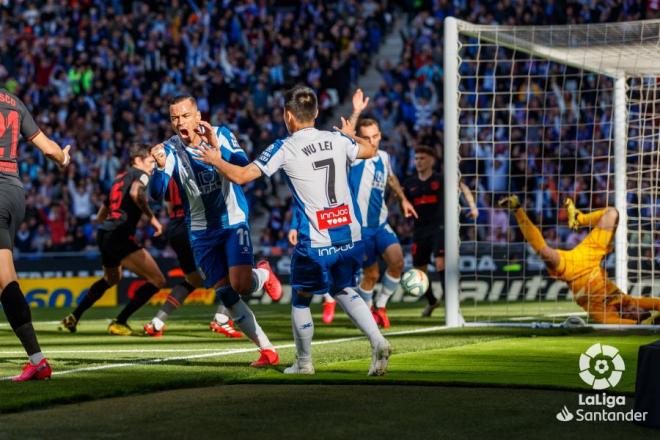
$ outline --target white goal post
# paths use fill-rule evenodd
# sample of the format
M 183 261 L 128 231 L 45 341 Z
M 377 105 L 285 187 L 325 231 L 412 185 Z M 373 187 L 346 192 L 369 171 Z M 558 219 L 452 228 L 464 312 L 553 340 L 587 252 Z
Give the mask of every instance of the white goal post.
M 551 323 L 582 310 L 570 301 L 571 294 L 543 280 L 536 282 L 553 292 L 537 293 L 544 289 L 516 283 L 515 276 L 505 270 L 514 270 L 525 279 L 543 273 L 543 266 L 527 264 L 535 258 L 522 240 L 512 240 L 512 230 L 503 231 L 506 241 L 493 232 L 496 198 L 514 192 L 532 204 L 541 226 L 562 247 L 564 240 L 578 240 L 559 220 L 549 220 L 562 216 L 560 199 L 567 195 L 579 198 L 578 209 L 588 211 L 609 203 L 620 211 L 612 263 L 616 285 L 634 295 L 657 295 L 656 268 L 656 248 L 660 246 L 660 118 L 660 20 L 584 25 L 546 26 L 522 26 L 476 25 L 449 16 L 444 22 L 444 172 L 445 194 L 445 324 L 454 327 L 473 320 L 495 322 L 501 319 L 478 310 L 469 319 L 462 309 L 462 302 L 519 304 L 521 314 L 538 318 L 548 301 L 575 307 L 558 307 Z M 464 179 L 482 202 L 480 221 L 474 223 L 462 213 L 458 181 Z M 490 275 L 463 263 L 465 257 L 488 256 L 491 281 L 487 289 L 480 283 Z M 495 271 L 501 274 L 502 287 L 495 288 Z M 521 304 L 536 303 L 532 309 Z M 543 202 L 552 199 L 553 207 Z

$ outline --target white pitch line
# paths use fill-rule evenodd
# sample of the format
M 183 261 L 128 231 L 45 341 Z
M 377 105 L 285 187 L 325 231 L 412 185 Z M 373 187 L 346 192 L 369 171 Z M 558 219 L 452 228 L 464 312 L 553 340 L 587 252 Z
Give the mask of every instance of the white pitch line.
M 585 312 L 570 312 L 572 313 L 567 313 L 547 314 L 543 315 L 529 316 L 515 317 L 509 318 L 509 321 L 525 321 L 537 319 L 540 317 L 546 317 L 551 318 L 558 317 L 581 316 L 585 316 L 588 314 Z
M 33 325 L 54 325 L 59 324 L 62 322 L 60 321 L 32 321 Z M 0 328 L 4 327 L 8 327 L 10 326 L 9 323 L 0 323 Z
M 48 355 L 55 353 L 60 354 L 87 354 L 110 353 L 114 354 L 129 353 L 171 353 L 194 352 L 204 352 L 217 351 L 217 348 L 201 348 L 179 349 L 167 349 L 129 349 L 107 350 L 98 350 L 94 349 L 90 350 L 46 350 Z M 26 352 L 18 350 L 16 351 L 0 351 L 0 355 L 20 355 Z
M 80 368 L 62 371 L 55 371 L 52 375 L 65 375 L 83 372 L 95 371 L 137 366 L 139 365 L 160 364 L 175 361 L 230 356 L 228 355 L 247 353 L 256 351 L 254 346 L 249 348 L 240 348 L 186 356 L 181 356 L 142 360 L 117 364 L 100 365 Z M 432 327 L 384 333 L 385 336 L 395 336 L 411 334 L 426 333 L 448 329 L 448 326 L 437 326 Z M 340 338 L 313 342 L 312 345 L 329 345 L 355 341 L 365 339 L 363 335 L 354 337 Z M 276 346 L 273 348 L 278 349 L 294 348 L 295 344 L 290 343 Z M 0 378 L 0 381 L 10 380 L 12 376 Z M 113 353 L 114 351 L 108 350 L 103 353 Z

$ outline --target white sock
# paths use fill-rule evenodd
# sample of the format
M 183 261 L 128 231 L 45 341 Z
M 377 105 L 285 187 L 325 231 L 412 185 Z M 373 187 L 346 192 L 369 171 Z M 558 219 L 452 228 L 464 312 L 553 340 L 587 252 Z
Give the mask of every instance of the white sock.
M 222 325 L 226 324 L 228 323 L 230 319 L 228 315 L 221 313 L 216 313 L 214 316 L 214 320 L 218 323 Z
M 324 293 L 326 294 L 323 294 L 324 301 L 330 303 L 335 302 L 335 299 L 328 293 Z
M 253 289 L 252 293 L 260 291 L 267 280 L 269 276 L 269 272 L 266 269 L 254 268 L 252 269 L 253 281 Z
M 306 363 L 311 361 L 312 351 L 312 341 L 314 333 L 314 326 L 311 311 L 309 307 L 297 307 L 293 306 L 291 312 L 293 333 L 296 347 L 297 359 Z
M 38 365 L 38 363 L 42 361 L 45 357 L 42 352 L 38 352 L 31 355 L 29 355 L 29 360 L 32 365 Z
M 154 317 L 151 322 L 155 330 L 158 331 L 162 330 L 165 324 L 160 318 L 156 317 Z
M 385 341 L 385 339 L 380 332 L 371 312 L 369 308 L 359 294 L 353 288 L 346 288 L 334 296 L 336 300 L 351 320 L 367 337 L 373 347 Z
M 246 303 L 240 300 L 232 306 L 228 308 L 229 313 L 235 324 L 237 324 L 242 332 L 261 349 L 268 348 L 272 349 L 273 346 L 257 322 L 253 313 Z
M 396 278 L 393 277 L 386 272 L 385 273 L 382 280 L 382 287 L 375 301 L 376 307 L 378 308 L 382 308 L 386 307 L 387 303 L 392 295 L 395 293 L 399 286 L 400 277 Z
M 373 300 L 372 301 L 373 295 L 373 293 L 374 289 L 368 290 L 364 289 L 360 286 L 358 286 L 358 290 L 357 291 L 361 297 L 368 307 L 371 307 Z

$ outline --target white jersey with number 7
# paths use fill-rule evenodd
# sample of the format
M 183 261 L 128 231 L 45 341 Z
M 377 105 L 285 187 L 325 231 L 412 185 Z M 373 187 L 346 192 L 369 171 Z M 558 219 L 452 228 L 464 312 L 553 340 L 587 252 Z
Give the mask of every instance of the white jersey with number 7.
M 357 158 L 359 147 L 353 140 L 337 131 L 330 132 L 310 127 L 298 131 L 283 140 L 278 140 L 263 151 L 254 164 L 267 176 L 271 176 L 281 168 L 284 172 L 294 199 L 294 209 L 301 213 L 298 232 L 300 244 L 315 248 L 331 246 L 343 246 L 361 239 L 361 218 L 348 184 L 348 165 Z

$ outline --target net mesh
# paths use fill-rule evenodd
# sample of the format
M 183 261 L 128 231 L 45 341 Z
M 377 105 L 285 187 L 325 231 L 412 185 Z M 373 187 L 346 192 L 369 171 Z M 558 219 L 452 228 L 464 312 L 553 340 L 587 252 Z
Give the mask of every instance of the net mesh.
M 514 217 L 497 206 L 497 201 L 512 194 L 517 195 L 528 216 L 552 248 L 570 250 L 583 243 L 591 228 L 570 229 L 563 201 L 569 196 L 584 213 L 615 205 L 615 78 L 626 77 L 626 173 L 627 253 L 618 258 L 612 253 L 602 258 L 601 267 L 614 279 L 616 264 L 627 265 L 630 294 L 651 296 L 656 292 L 655 261 L 660 241 L 657 224 L 660 181 L 660 156 L 657 143 L 659 127 L 657 77 L 660 73 L 660 21 L 641 22 L 578 26 L 522 27 L 477 26 L 459 21 L 458 62 L 459 167 L 462 181 L 476 192 L 480 213 L 476 221 L 468 217 L 465 209 L 460 208 L 460 289 L 461 311 L 466 321 L 561 322 L 569 315 L 577 315 L 590 322 L 588 314 L 574 302 L 566 283 L 550 278 L 544 263 L 525 239 Z

